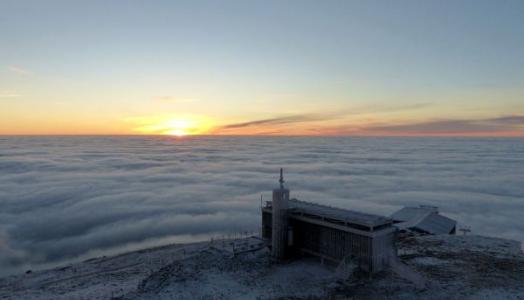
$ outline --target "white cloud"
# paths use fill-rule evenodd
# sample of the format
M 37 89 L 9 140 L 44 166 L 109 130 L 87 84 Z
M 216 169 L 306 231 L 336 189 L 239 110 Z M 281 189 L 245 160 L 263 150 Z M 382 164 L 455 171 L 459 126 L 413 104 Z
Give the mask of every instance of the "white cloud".
M 439 206 L 443 213 L 472 228 L 474 233 L 524 240 L 523 185 L 524 143 L 523 139 L 369 138 L 261 138 L 195 137 L 176 139 L 169 137 L 32 138 L 0 137 L 0 233 L 1 269 L 5 273 L 30 267 L 46 266 L 86 257 L 92 253 L 101 255 L 125 250 L 130 245 L 147 247 L 155 240 L 174 241 L 192 236 L 202 238 L 210 235 L 247 230 L 258 230 L 260 193 L 269 200 L 271 189 L 276 187 L 279 167 L 285 167 L 285 178 L 293 197 L 311 201 L 374 213 L 389 214 L 403 205 L 429 204 Z
M 196 102 L 199 100 L 195 98 L 188 98 L 178 97 L 165 95 L 163 96 L 157 96 L 153 97 L 153 100 L 165 103 L 177 104 L 186 103 L 191 103 Z
M 33 72 L 29 70 L 18 66 L 12 65 L 11 65 L 6 68 L 9 70 L 9 71 L 18 75 L 25 76 L 33 75 L 34 74 Z
M 7 92 L 0 92 L 0 98 L 17 98 L 21 96 L 21 95 L 17 93 Z

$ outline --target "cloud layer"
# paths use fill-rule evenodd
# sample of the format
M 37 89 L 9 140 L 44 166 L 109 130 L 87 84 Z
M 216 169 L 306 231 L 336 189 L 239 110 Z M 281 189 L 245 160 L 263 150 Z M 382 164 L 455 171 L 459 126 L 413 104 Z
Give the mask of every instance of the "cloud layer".
M 329 120 L 338 116 L 334 114 L 324 114 L 326 115 L 318 114 L 302 114 L 300 115 L 295 115 L 255 120 L 246 122 L 230 124 L 224 126 L 220 129 L 232 129 L 248 127 L 266 126 L 275 125 L 280 125 L 301 123 L 317 121 Z
M 213 130 L 213 134 L 240 134 L 251 135 L 255 134 L 260 135 L 301 135 L 305 134 L 309 135 L 344 134 L 361 130 L 355 126 L 344 126 L 336 128 L 321 126 L 317 123 L 320 121 L 329 121 L 345 119 L 355 116 L 372 113 L 383 113 L 412 110 L 423 108 L 432 104 L 428 103 L 415 103 L 407 105 L 379 106 L 373 106 L 357 107 L 350 109 L 343 109 L 335 112 L 315 113 L 307 113 L 287 115 L 228 124 L 218 127 Z M 297 125 L 303 129 L 297 131 Z M 247 131 L 242 130 L 247 129 Z
M 524 132 L 524 116 L 520 115 L 510 115 L 508 116 L 504 116 L 492 118 L 464 120 L 436 120 L 417 123 L 394 125 L 369 126 L 365 131 L 373 131 L 393 133 L 410 133 L 433 134 L 476 133 L 518 132 Z
M 294 197 L 347 208 L 388 215 L 404 205 L 426 204 L 439 206 L 443 213 L 472 228 L 474 233 L 524 240 L 524 185 L 524 139 L 388 138 L 283 138 L 261 137 L 252 138 L 204 137 L 179 139 L 168 137 L 5 137 L 0 139 L 0 268 L 4 274 L 102 255 L 167 243 L 205 239 L 213 235 L 250 230 L 258 230 L 260 193 L 269 200 L 271 189 L 277 185 L 278 168 L 285 167 L 286 180 Z M 513 123 L 512 118 L 498 121 Z
M 391 121 L 361 123 L 355 122 L 359 115 L 405 111 L 415 110 L 429 106 L 431 103 L 416 103 L 410 105 L 400 106 L 364 107 L 328 113 L 307 113 L 252 120 L 243 122 L 228 124 L 215 129 L 213 133 L 225 134 L 252 133 L 270 135 L 274 134 L 287 135 L 305 134 L 310 135 L 330 135 L 375 136 L 379 135 L 394 136 L 407 136 L 418 135 L 422 136 L 435 135 L 453 136 L 460 135 L 470 135 L 491 136 L 495 135 L 510 136 L 524 136 L 524 115 L 505 115 L 488 118 L 470 119 L 432 119 L 423 121 L 402 123 Z M 344 125 L 319 124 L 319 121 L 332 121 L 337 120 Z

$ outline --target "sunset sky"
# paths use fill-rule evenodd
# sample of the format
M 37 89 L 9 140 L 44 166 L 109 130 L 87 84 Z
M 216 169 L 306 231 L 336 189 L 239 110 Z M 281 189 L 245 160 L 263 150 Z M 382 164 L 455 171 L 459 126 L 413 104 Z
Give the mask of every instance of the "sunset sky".
M 353 135 L 524 135 L 524 1 L 174 1 L 48 1 L 0 0 L 0 134 L 169 134 L 173 135 L 208 134 Z

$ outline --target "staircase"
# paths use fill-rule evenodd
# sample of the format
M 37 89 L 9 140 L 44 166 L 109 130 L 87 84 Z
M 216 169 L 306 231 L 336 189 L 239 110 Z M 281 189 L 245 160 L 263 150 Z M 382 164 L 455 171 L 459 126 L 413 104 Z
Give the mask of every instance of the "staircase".
M 395 254 L 390 256 L 389 264 L 392 270 L 399 276 L 413 283 L 419 289 L 426 289 L 426 281 L 421 274 L 411 268 L 407 265 L 402 262 Z

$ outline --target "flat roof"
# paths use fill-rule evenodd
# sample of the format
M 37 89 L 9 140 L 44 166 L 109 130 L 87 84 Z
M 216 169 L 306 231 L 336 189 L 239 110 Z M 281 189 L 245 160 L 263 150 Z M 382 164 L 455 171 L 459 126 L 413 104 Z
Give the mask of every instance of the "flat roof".
M 386 217 L 339 208 L 308 202 L 302 201 L 295 199 L 290 199 L 288 203 L 289 209 L 298 212 L 320 216 L 333 219 L 344 222 L 367 226 L 377 226 L 389 223 L 392 223 L 392 220 Z
M 400 229 L 415 228 L 434 234 L 449 234 L 456 225 L 456 221 L 447 217 L 440 215 L 435 207 L 420 206 L 418 207 L 405 207 L 391 215 L 392 219 L 400 222 L 394 225 Z

